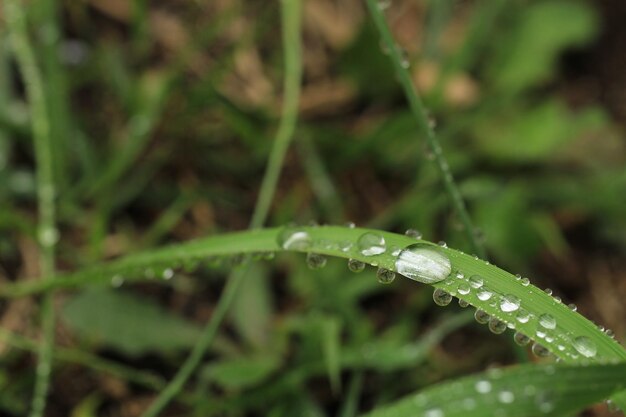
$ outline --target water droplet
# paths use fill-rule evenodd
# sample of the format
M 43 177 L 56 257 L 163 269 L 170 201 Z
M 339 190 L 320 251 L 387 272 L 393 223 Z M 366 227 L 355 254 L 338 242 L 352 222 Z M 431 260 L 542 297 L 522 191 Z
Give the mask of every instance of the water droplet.
M 311 269 L 318 269 L 322 268 L 326 265 L 327 261 L 327 258 L 323 255 L 310 252 L 306 254 L 306 260 L 307 266 Z
M 311 248 L 312 240 L 309 234 L 305 230 L 301 229 L 287 227 L 282 230 L 279 234 L 277 238 L 278 245 L 286 250 L 290 250 L 303 251 Z
M 392 246 L 390 249 L 390 252 L 392 256 L 397 256 L 401 253 L 402 249 L 396 246 Z
M 482 394 L 486 394 L 490 392 L 492 388 L 492 386 L 490 382 L 486 380 L 480 380 L 475 383 L 475 388 L 477 392 Z
M 168 268 L 164 269 L 161 275 L 164 280 L 170 280 L 174 275 L 174 270 L 171 268 Z
M 476 407 L 476 400 L 470 397 L 466 398 L 465 398 L 462 403 L 464 409 L 469 411 L 475 409 Z
M 359 237 L 357 242 L 357 246 L 360 253 L 365 256 L 373 256 L 382 254 L 386 251 L 386 247 L 385 240 L 382 236 L 376 233 L 370 232 L 366 232 Z
M 556 322 L 555 318 L 551 315 L 547 313 L 545 313 L 540 315 L 538 319 L 539 321 L 539 325 L 547 329 L 551 330 L 556 328 Z
M 54 227 L 44 227 L 39 230 L 38 237 L 39 242 L 42 247 L 52 247 L 58 242 L 59 238 L 59 234 L 58 230 Z
M 575 304 L 571 303 L 569 305 L 568 303 L 568 308 L 573 311 L 576 312 L 577 310 L 577 306 Z
M 422 239 L 422 233 L 415 229 L 408 229 L 405 231 L 405 235 L 411 237 L 415 239 Z
M 490 320 L 489 318 L 489 329 L 492 333 L 499 334 L 504 333 L 504 332 L 507 328 L 506 323 L 492 316 Z
M 353 272 L 357 273 L 363 271 L 365 267 L 365 263 L 355 259 L 349 259 L 348 262 L 348 269 Z
M 377 278 L 380 283 L 384 284 L 388 284 L 392 283 L 395 279 L 396 274 L 394 273 L 396 272 L 383 268 L 378 268 L 377 273 Z
M 442 281 L 448 277 L 451 271 L 451 264 L 449 258 L 438 251 L 435 247 L 426 244 L 418 243 L 409 246 L 402 251 L 395 262 L 396 271 L 406 277 L 422 283 L 431 284 Z
M 534 354 L 539 357 L 545 357 L 550 355 L 550 351 L 547 348 L 540 344 L 535 342 L 533 345 L 531 351 L 532 349 L 533 354 Z
M 345 223 L 345 227 L 349 228 L 354 229 L 356 226 L 354 222 L 349 221 Z
M 347 241 L 343 241 L 339 243 L 339 248 L 340 248 L 342 252 L 346 253 L 350 251 L 353 247 L 354 246 L 352 242 Z
M 446 242 L 444 241 L 440 241 L 439 240 L 438 245 L 443 248 L 447 248 L 448 246 Z
M 604 333 L 608 336 L 612 338 L 616 337 L 615 336 L 614 331 L 610 329 L 606 329 Z
M 553 293 L 552 289 L 548 288 L 545 288 L 544 292 L 549 295 L 552 295 Z
M 560 297 L 556 296 L 553 298 L 556 303 L 561 303 L 562 301 L 562 299 Z
M 378 7 L 380 10 L 384 10 L 388 9 L 391 5 L 392 1 L 390 0 L 379 0 L 377 3 Z
M 609 412 L 610 413 L 615 413 L 621 410 L 620 409 L 612 400 L 608 400 L 606 401 L 607 409 Z
M 408 54 L 406 50 L 402 49 L 400 49 L 400 66 L 401 64 L 402 68 L 407 69 L 410 67 L 410 62 Z
M 519 298 L 511 294 L 507 294 L 502 297 L 500 301 L 500 309 L 504 312 L 512 312 L 517 311 L 520 307 L 521 302 Z
M 433 293 L 433 299 L 436 304 L 440 306 L 447 306 L 452 300 L 452 296 L 447 292 L 446 291 L 439 288 L 436 288 Z
M 486 324 L 488 323 L 490 319 L 490 315 L 484 311 L 480 309 L 477 309 L 474 315 L 476 321 L 481 324 Z
M 444 414 L 442 410 L 438 408 L 428 409 L 424 414 L 424 417 L 444 417 Z
M 113 275 L 111 279 L 111 286 L 115 287 L 113 288 L 118 288 L 122 286 L 124 283 L 124 279 L 121 275 L 117 274 L 115 275 Z
M 463 282 L 459 284 L 457 288 L 458 293 L 462 295 L 466 295 L 470 293 L 470 288 L 469 284 Z
M 514 342 L 520 346 L 524 346 L 526 345 L 530 342 L 530 338 L 524 334 L 520 332 L 516 332 L 514 335 Z
M 546 413 L 550 413 L 554 408 L 554 404 L 552 398 L 552 393 L 549 391 L 543 391 L 539 392 L 535 398 L 535 403 L 541 412 Z
M 520 283 L 524 286 L 528 286 L 530 284 L 530 280 L 527 278 L 522 278 L 520 281 Z
M 504 404 L 509 404 L 513 403 L 515 399 L 515 396 L 512 391 L 504 390 L 498 393 L 498 401 Z
M 455 276 L 458 279 L 462 280 L 466 277 L 465 276 L 462 272 L 458 271 L 457 272 Z
M 490 331 L 495 334 L 500 334 L 504 332 L 507 328 L 507 324 L 504 322 L 494 317 L 490 317 L 492 318 L 489 320 L 489 324 L 488 326 Z
M 530 314 L 525 309 L 521 308 L 520 308 L 517 313 L 516 316 L 516 320 L 521 323 L 526 323 L 528 322 L 530 318 Z
M 465 300 L 461 299 L 459 299 L 458 302 L 459 306 L 463 308 L 465 308 L 469 306 L 469 302 Z
M 482 287 L 478 290 L 477 295 L 478 299 L 482 301 L 486 301 L 490 299 L 493 295 L 493 293 L 486 287 Z
M 474 288 L 478 288 L 482 287 L 484 282 L 483 278 L 479 275 L 474 275 L 469 278 L 469 284 Z
M 582 355 L 588 358 L 591 358 L 595 356 L 597 352 L 597 348 L 594 342 L 589 338 L 585 336 L 578 336 L 573 341 L 573 347 Z

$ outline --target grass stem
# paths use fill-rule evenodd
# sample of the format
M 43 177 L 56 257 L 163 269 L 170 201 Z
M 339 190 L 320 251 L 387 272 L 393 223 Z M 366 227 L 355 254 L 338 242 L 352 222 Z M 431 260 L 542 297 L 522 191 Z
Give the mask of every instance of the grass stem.
M 485 249 L 477 237 L 475 228 L 468 213 L 465 203 L 458 189 L 438 139 L 430 123 L 428 114 L 413 83 L 400 48 L 396 44 L 386 21 L 378 0 L 367 0 L 368 8 L 384 44 L 406 97 L 421 134 L 426 138 L 428 146 L 434 157 L 434 161 L 441 175 L 444 186 L 463 224 L 466 235 L 473 251 L 482 258 L 486 257 Z
M 39 213 L 38 240 L 41 248 L 40 261 L 40 272 L 44 280 L 54 275 L 55 265 L 55 249 L 58 233 L 55 224 L 55 188 L 53 174 L 53 150 L 49 116 L 41 73 L 37 65 L 34 52 L 28 36 L 25 8 L 19 0 L 5 0 L 4 9 L 6 21 L 17 62 L 25 84 L 27 97 L 30 104 L 32 119 L 32 127 L 37 176 L 37 196 Z M 55 320 L 51 294 L 44 294 L 42 302 L 41 314 L 43 337 L 38 350 L 35 385 L 30 414 L 31 417 L 39 417 L 44 414 L 50 383 L 51 366 L 54 340 L 54 326 Z

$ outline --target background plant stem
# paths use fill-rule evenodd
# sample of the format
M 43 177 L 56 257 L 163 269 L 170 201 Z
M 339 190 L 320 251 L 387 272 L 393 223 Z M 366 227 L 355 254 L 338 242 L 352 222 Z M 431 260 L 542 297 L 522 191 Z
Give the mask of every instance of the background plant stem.
M 477 237 L 475 228 L 467 211 L 465 203 L 459 191 L 434 130 L 430 123 L 428 114 L 414 86 L 401 50 L 396 44 L 377 0 L 367 0 L 368 8 L 384 44 L 394 68 L 399 82 L 403 89 L 420 132 L 426 139 L 429 148 L 433 155 L 435 164 L 441 175 L 444 186 L 463 224 L 466 235 L 473 251 L 483 259 L 487 256 L 484 247 Z
M 275 192 L 282 166 L 297 123 L 298 107 L 302 69 L 301 63 L 300 22 L 301 9 L 299 0 L 282 0 L 281 5 L 281 10 L 283 37 L 283 46 L 285 66 L 284 89 L 284 98 L 281 118 L 272 150 L 270 154 L 255 208 L 250 224 L 251 230 L 261 227 L 266 221 Z M 232 304 L 249 268 L 249 263 L 247 259 L 244 266 L 230 274 L 216 307 L 215 311 L 206 326 L 201 337 L 184 363 L 170 382 L 146 411 L 142 417 L 153 417 L 159 414 L 174 397 L 183 389 L 184 385 L 202 360 L 204 354 L 213 341 L 218 330 Z
M 37 196 L 39 212 L 38 240 L 41 248 L 40 261 L 40 272 L 44 279 L 49 279 L 54 275 L 55 263 L 55 246 L 58 233 L 55 226 L 55 188 L 53 176 L 53 157 L 50 124 L 42 79 L 28 35 L 24 6 L 17 0 L 4 0 L 4 9 L 7 25 L 17 61 L 25 85 L 32 116 L 32 130 L 37 173 Z M 49 390 L 54 336 L 54 326 L 55 320 L 51 294 L 45 294 L 42 301 L 41 314 L 43 337 L 39 347 L 35 386 L 30 417 L 38 417 L 44 414 L 47 394 Z

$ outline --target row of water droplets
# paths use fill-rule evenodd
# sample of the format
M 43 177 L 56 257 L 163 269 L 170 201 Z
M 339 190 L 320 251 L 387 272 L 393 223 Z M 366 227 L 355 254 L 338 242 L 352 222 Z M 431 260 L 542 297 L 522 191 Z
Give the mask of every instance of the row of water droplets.
M 480 309 L 475 310 L 475 318 L 477 322 L 488 325 L 489 330 L 498 335 L 509 329 L 515 329 L 521 323 L 527 328 L 529 324 L 534 325 L 535 329 L 534 334 L 530 336 L 518 331 L 514 333 L 514 341 L 521 346 L 529 345 L 534 339 L 531 351 L 538 356 L 547 356 L 551 353 L 542 343 L 558 348 L 559 356 L 566 356 L 572 359 L 591 359 L 597 355 L 597 347 L 594 341 L 587 336 L 569 334 L 559 326 L 554 316 L 548 312 L 535 314 L 527 310 L 519 297 L 513 294 L 499 293 L 487 286 L 483 277 L 479 275 L 473 275 L 466 277 L 461 271 L 456 271 L 441 284 L 443 288 L 437 288 L 432 295 L 436 304 L 444 306 L 449 304 L 452 300 L 453 295 L 460 297 L 459 302 L 460 307 L 466 307 L 470 304 L 480 305 L 486 302 L 498 313 L 491 315 Z M 516 279 L 525 287 L 530 287 L 530 281 L 518 275 Z M 555 305 L 562 302 L 558 297 L 553 297 Z M 529 298 L 533 295 L 529 288 Z M 575 305 L 569 306 L 575 311 Z M 546 294 L 551 295 L 549 289 Z
M 523 402 L 526 406 L 532 404 L 536 409 L 538 415 L 551 413 L 555 409 L 558 398 L 558 394 L 549 389 L 537 388 L 534 384 L 505 383 L 503 388 L 500 380 L 503 374 L 502 370 L 496 368 L 489 370 L 483 378 L 472 381 L 473 394 L 468 396 L 467 385 L 458 382 L 447 387 L 445 406 L 434 404 L 430 401 L 428 395 L 420 393 L 413 397 L 413 403 L 417 408 L 425 410 L 422 415 L 426 417 L 445 417 L 447 409 L 458 411 L 463 410 L 470 413 L 481 404 L 488 404 L 493 416 L 506 417 L 514 408 L 516 403 Z M 546 366 L 544 372 L 548 375 L 555 374 L 555 366 Z
M 201 268 L 216 269 L 224 269 L 228 270 L 241 266 L 246 258 L 257 261 L 264 260 L 268 261 L 274 259 L 275 255 L 274 251 L 265 251 L 263 252 L 253 253 L 246 255 L 242 254 L 224 255 L 205 257 L 206 256 L 190 257 L 189 253 L 181 252 L 179 255 L 179 259 L 164 263 L 161 262 L 145 267 L 130 265 L 124 268 L 115 267 L 116 272 L 112 274 L 108 273 L 106 269 L 98 272 L 103 278 L 110 277 L 109 282 L 113 288 L 120 288 L 127 282 L 139 280 L 159 281 L 171 281 L 176 275 L 185 274 L 189 274 L 196 271 Z
M 498 312 L 492 316 L 481 309 L 476 310 L 475 317 L 477 322 L 488 325 L 491 332 L 498 334 L 503 333 L 507 328 L 515 329 L 519 323 L 528 329 L 528 323 L 534 324 L 536 330 L 532 336 L 519 332 L 514 333 L 514 339 L 517 344 L 524 346 L 535 340 L 532 346 L 532 352 L 539 356 L 547 356 L 551 353 L 541 342 L 557 348 L 560 356 L 566 356 L 572 359 L 591 359 L 597 355 L 597 345 L 587 336 L 569 334 L 559 326 L 556 319 L 549 313 L 534 314 L 526 309 L 518 296 L 511 294 L 501 294 L 486 286 L 484 278 L 479 275 L 466 276 L 463 272 L 453 269 L 449 258 L 444 251 L 434 245 L 422 242 L 418 242 L 403 248 L 388 246 L 382 235 L 372 231 L 364 232 L 354 241 L 314 240 L 304 228 L 288 227 L 279 232 L 278 243 L 283 249 L 307 252 L 307 263 L 313 270 L 326 265 L 326 256 L 314 252 L 315 249 L 327 251 L 341 251 L 349 255 L 355 252 L 372 260 L 367 263 L 378 267 L 377 257 L 387 253 L 395 257 L 394 268 L 399 274 L 416 281 L 427 284 L 440 284 L 433 292 L 433 301 L 442 307 L 450 304 L 454 296 L 459 297 L 459 305 L 464 308 L 471 304 L 480 305 L 486 302 Z M 388 284 L 394 281 L 396 272 L 379 266 L 376 276 L 381 283 Z M 348 259 L 348 269 L 354 272 L 362 272 L 365 268 L 365 263 L 356 259 Z M 417 230 L 408 229 L 406 235 L 419 240 L 422 236 Z M 529 287 L 530 280 L 519 275 L 515 277 L 522 286 Z M 562 303 L 559 297 L 553 297 L 554 303 Z M 442 248 L 447 247 L 444 241 L 439 243 Z M 552 296 L 551 290 L 546 290 L 547 294 Z M 575 310 L 575 305 L 570 305 L 571 310 Z

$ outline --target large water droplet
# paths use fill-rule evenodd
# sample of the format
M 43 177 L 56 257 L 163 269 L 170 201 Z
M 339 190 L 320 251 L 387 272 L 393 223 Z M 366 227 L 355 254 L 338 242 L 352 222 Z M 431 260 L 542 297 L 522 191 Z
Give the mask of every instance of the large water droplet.
M 349 259 L 348 262 L 348 269 L 353 272 L 357 273 L 363 271 L 365 267 L 365 263 L 355 259 Z
M 504 312 L 513 312 L 519 309 L 521 302 L 519 298 L 511 294 L 507 294 L 502 297 L 500 301 L 500 309 Z
M 588 358 L 591 358 L 595 356 L 597 352 L 597 347 L 595 343 L 589 338 L 585 336 L 578 336 L 573 341 L 573 345 L 576 350 L 582 355 Z
M 376 233 L 370 232 L 366 232 L 359 237 L 357 241 L 357 246 L 360 253 L 365 256 L 373 256 L 383 254 L 386 250 L 386 246 L 384 237 Z
M 474 275 L 469 278 L 469 284 L 474 288 L 478 288 L 482 287 L 484 282 L 483 278 L 479 275 Z
M 530 338 L 524 334 L 520 332 L 516 332 L 514 335 L 514 342 L 520 346 L 524 346 L 526 345 L 530 342 Z
M 327 261 L 326 257 L 322 255 L 310 252 L 308 252 L 306 258 L 306 262 L 309 268 L 312 269 L 318 269 L 322 268 L 326 265 Z
M 433 295 L 433 299 L 436 304 L 440 306 L 447 306 L 452 300 L 452 295 L 447 292 L 446 291 L 439 288 L 438 288 L 434 290 Z
M 394 273 L 396 272 L 383 268 L 378 268 L 377 273 L 377 278 L 380 283 L 384 284 L 388 284 L 392 283 L 395 279 L 396 274 Z
M 556 327 L 556 319 L 551 315 L 547 313 L 545 313 L 540 315 L 538 319 L 540 326 L 544 327 L 546 329 L 555 329 Z
M 277 241 L 280 247 L 286 250 L 291 250 L 302 251 L 311 248 L 312 240 L 309 234 L 305 230 L 301 229 L 287 227 L 282 230 L 277 237 Z
M 484 311 L 480 309 L 477 309 L 474 315 L 476 321 L 481 324 L 485 324 L 489 322 L 490 318 L 490 315 Z
M 419 282 L 430 284 L 436 283 L 444 280 L 451 273 L 451 264 L 449 258 L 430 245 L 418 243 L 409 246 L 402 251 L 398 257 L 395 263 L 396 270 L 402 275 Z
M 489 320 L 489 324 L 488 326 L 490 331 L 495 334 L 500 334 L 504 332 L 507 328 L 507 324 L 504 322 L 494 317 L 490 317 L 492 318 Z

